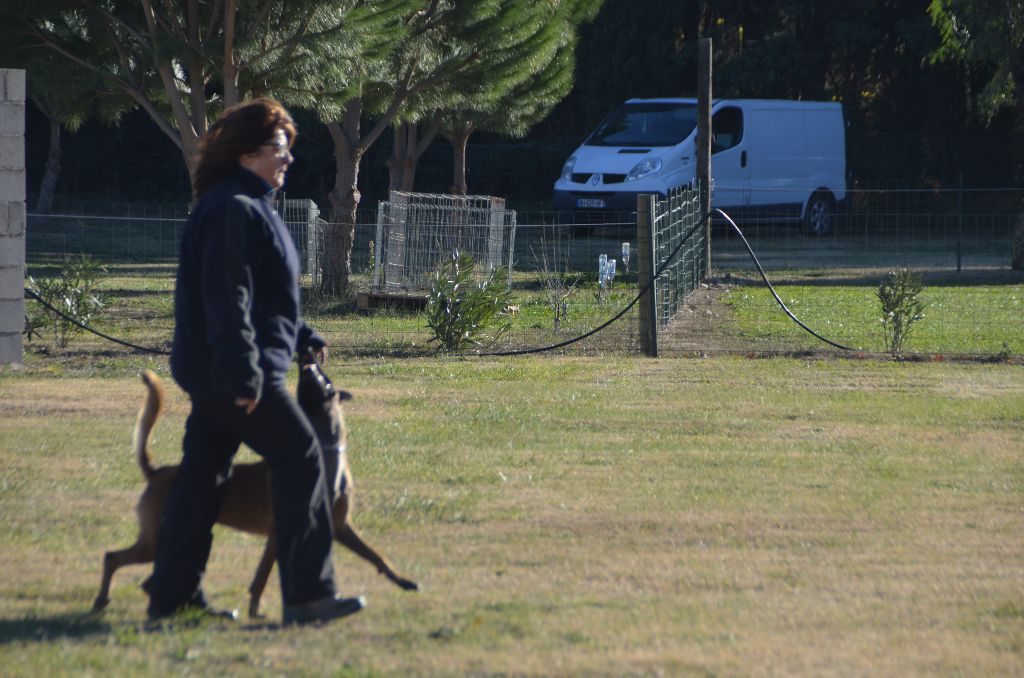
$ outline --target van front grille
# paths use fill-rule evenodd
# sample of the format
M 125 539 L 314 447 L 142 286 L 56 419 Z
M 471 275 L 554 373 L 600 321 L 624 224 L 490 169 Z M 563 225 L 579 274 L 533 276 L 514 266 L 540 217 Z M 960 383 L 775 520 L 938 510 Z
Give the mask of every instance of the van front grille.
M 608 184 L 623 183 L 626 176 L 625 174 L 603 174 L 603 183 Z M 574 183 L 578 183 L 583 184 L 589 181 L 593 175 L 593 173 L 573 173 L 570 180 Z

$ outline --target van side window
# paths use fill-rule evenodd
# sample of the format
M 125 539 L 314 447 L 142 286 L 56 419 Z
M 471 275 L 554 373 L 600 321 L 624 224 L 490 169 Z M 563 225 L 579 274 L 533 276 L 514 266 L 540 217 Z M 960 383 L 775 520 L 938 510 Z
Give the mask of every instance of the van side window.
M 741 108 L 730 107 L 722 109 L 715 113 L 712 119 L 712 154 L 734 147 L 741 141 L 743 130 L 743 120 Z

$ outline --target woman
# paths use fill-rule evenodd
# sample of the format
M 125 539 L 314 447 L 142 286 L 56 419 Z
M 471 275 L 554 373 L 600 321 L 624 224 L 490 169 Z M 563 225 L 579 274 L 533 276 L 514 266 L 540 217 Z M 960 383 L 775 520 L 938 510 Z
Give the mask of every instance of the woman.
M 287 230 L 272 205 L 275 192 L 283 186 L 297 129 L 287 111 L 275 100 L 259 99 L 227 109 L 200 142 L 200 158 L 193 184 L 196 202 L 182 236 L 175 299 L 176 322 L 171 358 L 172 376 L 189 395 L 192 403 L 183 442 L 184 456 L 162 520 L 153 574 L 144 586 L 150 596 L 149 617 L 157 620 L 184 608 L 199 608 L 211 614 L 234 617 L 234 613 L 211 613 L 201 587 L 224 483 L 230 475 L 233 456 L 243 442 L 268 461 L 271 471 L 277 549 L 285 623 L 325 621 L 358 611 L 365 604 L 362 598 L 337 599 L 331 560 L 332 532 L 320 445 L 308 420 L 286 387 L 285 378 L 295 351 L 313 348 L 322 361 L 326 356 L 325 342 L 302 321 L 299 310 L 298 255 Z

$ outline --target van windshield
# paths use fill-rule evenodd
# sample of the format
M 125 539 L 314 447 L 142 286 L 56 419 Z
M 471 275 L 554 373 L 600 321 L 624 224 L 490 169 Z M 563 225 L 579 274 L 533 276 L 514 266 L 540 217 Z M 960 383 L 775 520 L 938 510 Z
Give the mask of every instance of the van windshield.
M 626 103 L 614 110 L 598 127 L 585 144 L 595 146 L 646 147 L 673 146 L 681 142 L 692 133 L 696 125 L 696 105 L 684 103 Z

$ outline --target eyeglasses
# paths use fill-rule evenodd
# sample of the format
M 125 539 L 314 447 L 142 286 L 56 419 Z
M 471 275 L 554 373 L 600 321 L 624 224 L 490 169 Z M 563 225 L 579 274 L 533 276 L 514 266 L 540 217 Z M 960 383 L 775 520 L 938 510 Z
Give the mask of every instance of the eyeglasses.
M 279 143 L 269 142 L 260 145 L 273 148 L 275 151 L 274 155 L 282 159 L 291 157 L 290 149 L 287 145 L 283 145 Z

